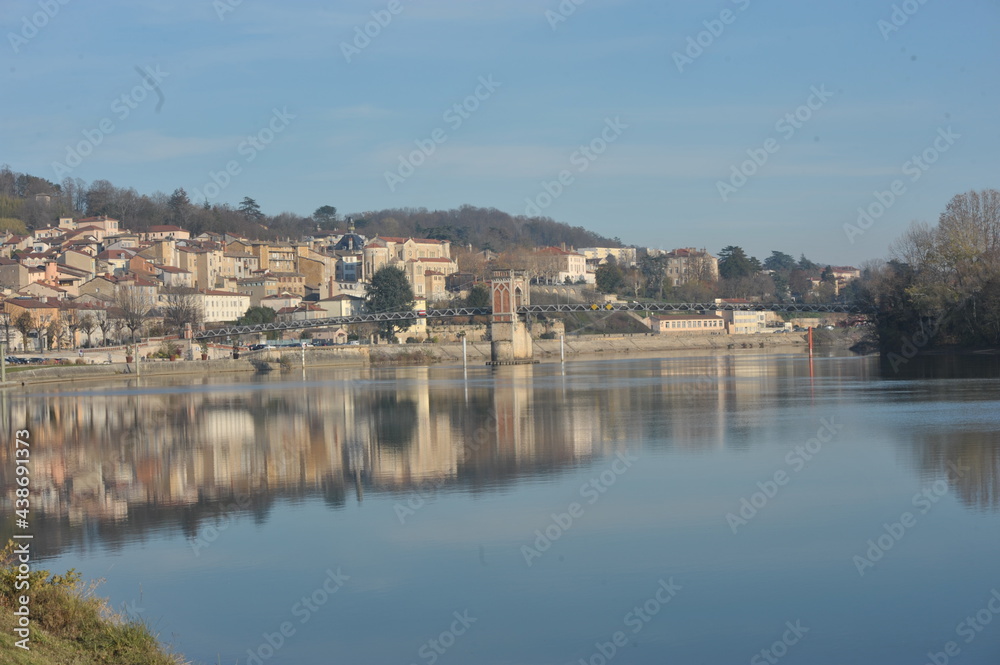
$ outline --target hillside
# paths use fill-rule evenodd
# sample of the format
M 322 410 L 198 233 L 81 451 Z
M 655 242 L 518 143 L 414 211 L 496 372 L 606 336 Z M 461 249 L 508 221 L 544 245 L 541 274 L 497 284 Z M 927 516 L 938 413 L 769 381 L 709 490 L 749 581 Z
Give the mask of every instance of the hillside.
M 120 188 L 103 179 L 88 184 L 79 179 L 66 178 L 60 183 L 13 171 L 6 165 L 0 169 L 0 230 L 7 228 L 15 232 L 52 225 L 61 217 L 84 217 L 105 215 L 122 221 L 125 228 L 141 233 L 153 225 L 173 224 L 189 230 L 196 235 L 206 231 L 234 233 L 251 239 L 298 239 L 319 229 L 346 230 L 346 221 L 333 206 L 323 206 L 308 216 L 288 211 L 270 215 L 263 212 L 251 195 L 245 198 L 239 207 L 191 200 L 181 187 L 168 194 L 161 192 L 142 194 L 131 188 Z M 620 241 L 544 217 L 513 216 L 497 209 L 465 205 L 453 210 L 433 210 L 410 208 L 371 211 L 351 214 L 360 233 L 367 235 L 430 237 L 498 252 L 523 246 L 543 246 L 564 244 L 572 246 L 620 246 Z

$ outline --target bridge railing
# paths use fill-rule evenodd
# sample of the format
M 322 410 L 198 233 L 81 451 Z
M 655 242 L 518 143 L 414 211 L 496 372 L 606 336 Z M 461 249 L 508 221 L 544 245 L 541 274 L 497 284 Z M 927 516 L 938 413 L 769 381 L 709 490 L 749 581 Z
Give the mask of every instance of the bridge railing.
M 573 303 L 523 306 L 518 309 L 519 314 L 538 314 L 568 312 L 607 311 L 666 312 L 762 311 L 771 311 L 785 313 L 807 312 L 830 313 L 854 313 L 862 311 L 853 304 L 827 303 L 823 304 L 781 303 L 664 303 L 617 302 L 601 304 Z M 195 333 L 193 337 L 198 340 L 222 337 L 348 325 L 359 323 L 408 320 L 422 318 L 444 318 L 488 315 L 492 313 L 491 308 L 447 308 L 426 310 L 361 314 L 350 316 L 295 320 L 264 324 L 225 326 Z

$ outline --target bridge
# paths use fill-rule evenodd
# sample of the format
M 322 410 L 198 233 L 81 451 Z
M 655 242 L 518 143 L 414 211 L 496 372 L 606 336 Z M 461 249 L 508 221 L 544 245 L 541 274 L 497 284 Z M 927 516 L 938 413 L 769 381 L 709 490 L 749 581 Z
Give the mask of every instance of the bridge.
M 526 315 L 583 312 L 614 312 L 619 311 L 661 313 L 705 313 L 719 311 L 772 311 L 782 313 L 858 313 L 861 309 L 853 304 L 833 303 L 812 304 L 798 303 L 675 303 L 619 302 L 598 304 L 574 303 L 530 305 L 529 284 L 523 274 L 517 271 L 495 270 L 491 281 L 493 306 L 488 308 L 452 308 L 360 314 L 351 316 L 296 320 L 263 324 L 226 326 L 193 333 L 193 339 L 198 340 L 282 331 L 335 327 L 361 323 L 480 316 L 491 316 L 492 363 L 529 362 L 531 357 L 531 340 L 524 323 Z

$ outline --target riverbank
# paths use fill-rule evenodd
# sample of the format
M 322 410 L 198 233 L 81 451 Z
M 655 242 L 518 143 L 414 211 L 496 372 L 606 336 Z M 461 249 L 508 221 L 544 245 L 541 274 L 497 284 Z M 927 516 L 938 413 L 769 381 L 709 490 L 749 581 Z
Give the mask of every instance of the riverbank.
M 286 357 L 286 368 L 334 368 L 389 364 L 463 364 L 463 346 L 459 343 L 440 343 L 436 344 L 369 345 L 307 348 L 304 354 L 298 349 L 265 351 L 245 354 L 239 359 L 142 362 L 139 370 L 142 377 L 153 377 L 255 372 L 281 369 L 280 358 Z M 751 335 L 651 334 L 569 336 L 562 345 L 559 339 L 545 340 L 536 339 L 533 343 L 535 360 L 556 360 L 564 353 L 566 358 L 647 356 L 659 353 L 706 351 L 714 353 L 744 353 L 752 349 L 765 352 L 785 353 L 808 348 L 807 337 L 804 333 L 768 333 Z M 50 383 L 101 381 L 112 379 L 136 379 L 135 364 L 118 363 L 97 365 L 68 365 L 21 369 L 8 375 L 7 388 Z M 815 331 L 816 346 L 849 347 L 853 342 L 853 332 L 838 329 L 834 331 Z M 490 342 L 469 342 L 464 350 L 469 365 L 481 365 L 490 360 Z
M 74 571 L 54 576 L 42 569 L 30 572 L 30 596 L 22 596 L 29 591 L 15 591 L 15 577 L 20 573 L 11 562 L 12 544 L 0 554 L 3 566 L 0 570 L 0 653 L 5 654 L 2 663 L 14 665 L 183 665 L 187 662 L 180 656 L 167 652 L 145 624 L 130 620 L 112 611 L 105 600 L 92 595 L 96 584 L 85 584 Z M 25 621 L 29 621 L 25 638 L 15 632 Z M 25 597 L 30 598 L 29 605 L 22 605 Z M 26 615 L 20 612 L 24 606 Z

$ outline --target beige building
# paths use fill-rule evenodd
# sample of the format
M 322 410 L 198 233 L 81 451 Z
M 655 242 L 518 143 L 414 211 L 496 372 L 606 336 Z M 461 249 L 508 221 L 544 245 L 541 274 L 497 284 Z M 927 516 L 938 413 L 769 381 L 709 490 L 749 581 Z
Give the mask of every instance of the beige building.
M 254 254 L 240 250 L 227 248 L 223 255 L 223 266 L 221 271 L 223 276 L 239 279 L 244 279 L 250 277 L 260 269 L 259 260 Z
M 458 271 L 457 263 L 449 258 L 420 258 L 410 260 L 398 265 L 405 273 L 413 289 L 415 298 L 436 299 L 442 299 L 448 296 L 445 287 L 445 276 Z
M 167 240 L 165 239 L 178 240 L 186 240 L 190 238 L 190 232 L 180 227 L 173 225 L 154 225 L 149 227 L 144 235 L 144 239 L 148 241 Z
M 547 282 L 562 284 L 567 282 L 574 283 L 586 283 L 591 284 L 595 283 L 595 275 L 587 271 L 586 257 L 578 252 L 558 247 L 549 247 L 533 252 L 538 261 L 540 274 Z
M 13 290 L 17 290 L 29 284 L 29 269 L 18 262 L 7 258 L 0 258 L 0 286 Z
M 422 238 L 381 237 L 377 236 L 366 244 L 363 251 L 364 261 L 363 274 L 370 278 L 378 269 L 386 265 L 398 265 L 408 261 L 422 259 L 451 259 L 450 242 Z
M 259 300 L 259 306 L 267 307 L 277 312 L 283 309 L 296 307 L 303 301 L 300 296 L 287 293 L 269 295 L 264 297 Z
M 315 304 L 303 302 L 294 307 L 287 307 L 277 310 L 276 321 L 281 322 L 285 322 L 305 320 L 313 320 L 327 318 L 325 310 Z
M 637 253 L 636 248 L 632 247 L 613 248 L 607 247 L 589 247 L 576 250 L 581 254 L 589 261 L 597 261 L 602 262 L 610 256 L 613 256 L 618 265 L 624 268 L 634 267 L 637 262 Z
M 194 288 L 194 283 L 193 276 L 189 271 L 176 267 L 164 265 L 154 267 L 158 273 L 158 276 L 165 287 L 173 287 Z
M 298 246 L 297 272 L 302 273 L 305 287 L 310 292 L 319 292 L 336 273 L 336 257 L 326 256 L 303 246 Z
M 276 295 L 278 292 L 278 281 L 276 277 L 267 273 L 259 272 L 259 273 L 243 279 L 237 280 L 237 291 L 250 297 L 251 306 L 260 306 L 262 299 L 268 296 Z
M 316 303 L 320 307 L 326 312 L 326 317 L 344 317 L 353 316 L 362 313 L 364 309 L 364 299 L 360 297 L 344 294 L 334 296 L 322 299 Z
M 675 334 L 680 333 L 721 334 L 726 334 L 726 323 L 722 316 L 706 314 L 704 315 L 679 315 L 651 317 L 651 327 L 654 332 Z
M 666 254 L 666 275 L 673 286 L 678 286 L 693 280 L 710 281 L 717 281 L 719 276 L 718 269 L 718 259 L 705 251 L 692 248 L 674 249 Z
M 82 229 L 88 226 L 96 227 L 106 234 L 113 235 L 119 233 L 120 222 L 118 220 L 104 216 L 84 218 L 75 221 L 74 229 Z
M 206 323 L 217 322 L 234 321 L 244 315 L 250 306 L 250 297 L 244 294 L 228 291 L 202 290 L 193 294 L 202 312 L 203 319 Z

